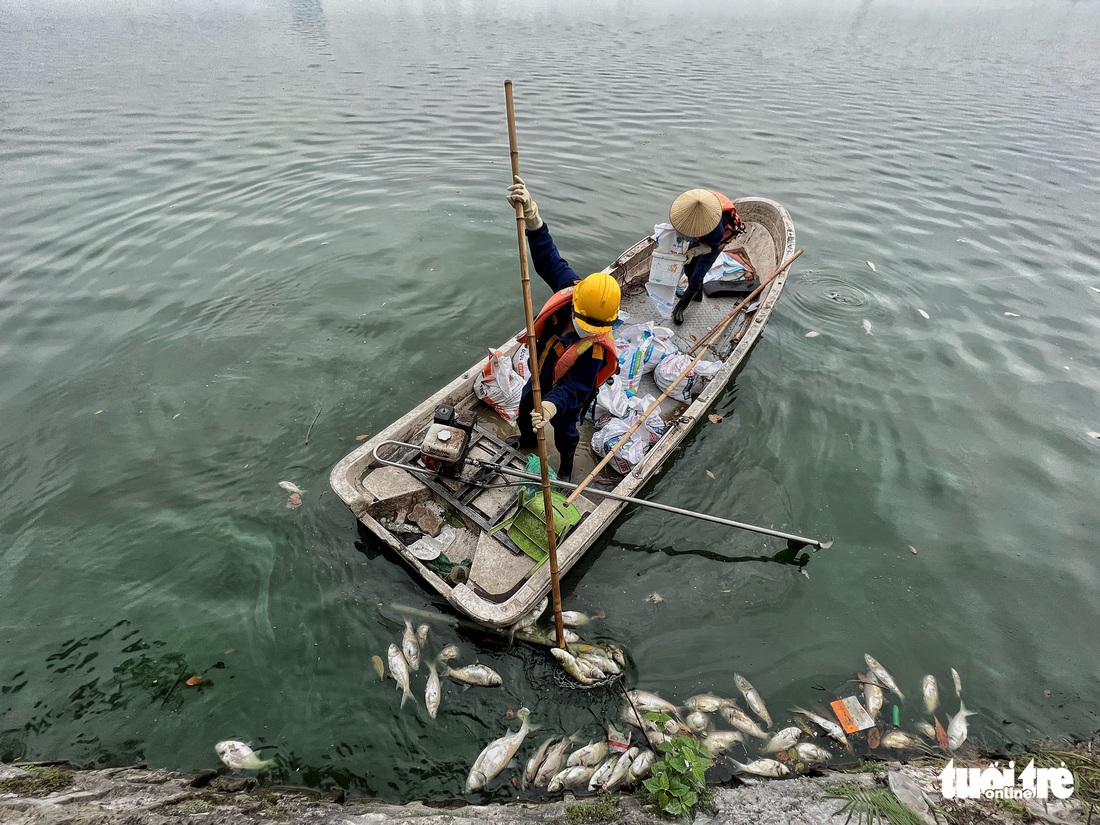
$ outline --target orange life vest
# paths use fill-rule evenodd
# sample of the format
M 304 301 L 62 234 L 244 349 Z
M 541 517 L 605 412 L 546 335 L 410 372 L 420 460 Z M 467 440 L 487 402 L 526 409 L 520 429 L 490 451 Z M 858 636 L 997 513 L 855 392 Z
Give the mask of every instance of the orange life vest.
M 596 388 L 601 386 L 618 372 L 619 367 L 618 354 L 612 334 L 608 332 L 585 337 L 566 346 L 557 335 L 551 337 L 540 356 L 539 368 L 540 372 L 550 352 L 554 352 L 557 358 L 553 372 L 553 378 L 556 383 L 565 375 L 580 355 L 591 349 L 593 357 L 602 362 L 597 374 Z M 572 301 L 573 287 L 568 287 L 552 295 L 543 306 L 534 322 L 536 340 L 541 339 L 549 318 Z M 517 336 L 517 341 L 522 342 L 526 341 L 526 331 Z
M 745 231 L 745 227 L 737 212 L 732 200 L 723 194 L 714 190 L 709 190 L 717 196 L 722 206 L 722 211 L 726 218 L 726 229 L 723 237 L 718 248 L 723 248 L 734 238 Z

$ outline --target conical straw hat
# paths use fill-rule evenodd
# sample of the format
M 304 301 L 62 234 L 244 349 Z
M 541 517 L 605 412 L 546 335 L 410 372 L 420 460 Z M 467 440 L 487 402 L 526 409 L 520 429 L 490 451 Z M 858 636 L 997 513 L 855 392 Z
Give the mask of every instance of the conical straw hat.
M 721 218 L 722 206 L 718 197 L 709 190 L 700 188 L 687 191 L 678 196 L 672 204 L 669 215 L 671 224 L 682 235 L 697 238 L 706 235 L 717 227 Z

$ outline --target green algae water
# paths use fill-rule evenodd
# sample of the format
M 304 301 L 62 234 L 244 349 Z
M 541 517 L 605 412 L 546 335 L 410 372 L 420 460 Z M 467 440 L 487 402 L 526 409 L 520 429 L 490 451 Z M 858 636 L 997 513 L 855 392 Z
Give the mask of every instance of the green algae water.
M 242 738 L 278 760 L 277 780 L 399 800 L 461 795 L 470 762 L 524 704 L 538 728 L 521 755 L 551 732 L 593 734 L 619 711 L 616 696 L 560 690 L 546 654 L 430 620 L 429 651 L 450 642 L 503 675 L 502 689 L 445 687 L 438 720 L 423 712 L 423 669 L 413 681 L 419 704 L 398 710 L 399 692 L 370 666 L 404 628 L 394 604 L 448 616 L 357 524 L 327 487 L 328 470 L 342 456 L 522 326 L 502 82 L 515 80 L 522 168 L 563 253 L 579 271 L 598 270 L 663 218 L 674 195 L 695 185 L 776 199 L 791 211 L 804 250 L 761 343 L 716 407 L 722 423 L 701 427 L 646 495 L 655 500 L 836 541 L 805 568 L 773 562 L 775 541 L 640 509 L 630 510 L 562 584 L 567 608 L 603 613 L 589 634 L 621 643 L 630 658 L 628 683 L 679 700 L 704 690 L 731 696 L 734 671 L 748 676 L 779 720 L 787 708 L 845 694 L 868 652 L 889 668 L 916 707 L 921 676 L 935 673 L 948 715 L 956 709 L 949 668 L 961 672 L 973 739 L 992 746 L 1088 733 L 1100 726 L 1097 637 L 1100 428 L 1100 188 L 1100 6 L 1084 2 L 884 2 L 797 4 L 524 3 L 189 0 L 176 4 L 7 0 L 0 16 L 0 759 L 66 759 L 89 767 L 143 763 L 187 771 L 216 767 L 215 742 Z M 501 778 L 480 798 L 510 799 L 518 792 Z M 305 487 L 302 506 L 289 509 L 283 479 Z

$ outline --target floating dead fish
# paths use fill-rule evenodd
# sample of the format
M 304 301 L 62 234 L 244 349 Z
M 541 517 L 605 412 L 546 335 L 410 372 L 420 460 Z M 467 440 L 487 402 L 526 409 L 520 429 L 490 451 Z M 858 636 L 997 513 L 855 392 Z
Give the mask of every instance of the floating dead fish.
M 863 674 L 859 674 L 863 687 L 864 700 L 867 708 L 868 714 L 874 719 L 881 709 L 884 703 L 884 696 L 881 688 L 868 677 Z
M 521 708 L 517 714 L 522 723 L 520 729 L 514 733 L 510 733 L 493 741 L 479 754 L 472 767 L 465 788 L 468 793 L 482 788 L 495 778 L 512 759 L 529 730 L 528 720 L 530 711 L 526 708 Z
M 717 712 L 723 707 L 731 703 L 727 700 L 712 694 L 701 694 L 692 697 L 685 701 L 684 706 L 688 710 L 706 713 L 712 713 Z
M 1091 431 L 1087 433 L 1087 435 L 1093 438 L 1100 439 L 1100 432 L 1092 431 Z
M 372 663 L 379 679 L 384 679 L 385 675 L 385 666 L 381 657 L 377 655 L 372 655 Z
M 882 746 L 890 749 L 901 750 L 907 750 L 918 749 L 922 747 L 920 740 L 900 730 L 892 730 L 883 735 L 881 741 Z
M 673 704 L 650 692 L 638 689 L 634 689 L 627 693 L 630 704 L 641 713 L 650 712 L 665 713 L 675 715 L 677 709 Z
M 664 601 L 664 598 L 658 593 L 654 592 L 644 600 L 653 604 L 658 604 Z
M 422 624 L 418 626 L 416 633 L 419 645 L 423 648 L 430 630 L 428 625 Z
M 937 734 L 934 726 L 926 721 L 920 721 L 915 724 L 915 726 L 920 734 L 932 741 L 937 741 Z
M 441 686 L 435 662 L 429 662 L 428 666 L 429 670 L 425 691 L 425 704 L 430 718 L 436 718 L 441 698 Z
M 609 777 L 604 780 L 600 785 L 602 790 L 612 789 L 618 786 L 627 776 L 635 760 L 638 756 L 641 750 L 637 747 L 632 747 L 620 755 L 611 772 Z
M 562 620 L 564 625 L 575 627 L 583 626 L 587 624 L 591 621 L 591 617 L 578 611 L 563 611 L 562 616 Z
M 456 645 L 452 643 L 443 648 L 438 657 L 442 661 L 448 661 L 459 657 L 459 651 Z
M 1089 286 L 1091 287 L 1089 288 L 1098 293 L 1100 293 L 1100 288 Z
M 926 311 L 922 309 L 917 309 L 918 313 L 925 319 L 930 319 L 929 315 Z
M 408 620 L 406 620 L 402 640 L 401 648 L 408 664 L 411 673 L 417 673 L 420 663 L 420 647 L 414 630 Z
M 930 714 L 934 712 L 939 703 L 938 686 L 934 675 L 929 674 L 923 678 L 921 687 L 925 711 Z
M 873 326 L 871 322 L 867 319 L 863 319 L 862 323 L 862 327 L 868 335 L 873 335 Z
M 866 263 L 871 270 L 877 272 L 877 270 L 874 263 L 868 260 Z
M 975 715 L 975 712 L 967 710 L 963 702 L 960 697 L 960 709 L 951 720 L 947 729 L 948 749 L 953 751 L 959 748 L 967 738 L 968 728 L 966 717 L 971 715 Z
M 831 760 L 831 753 L 818 745 L 811 743 L 799 743 L 793 749 L 794 753 L 800 761 L 810 764 L 821 764 Z
M 1007 311 L 1003 313 L 1007 317 L 1017 317 L 1015 318 L 1021 317 L 1019 314 Z
M 806 333 L 804 337 L 811 338 L 817 337 L 821 334 L 817 331 L 810 331 Z
M 851 744 L 847 738 L 842 727 L 837 723 L 801 707 L 795 706 L 792 711 L 805 715 L 826 732 L 831 738 L 844 745 L 847 749 L 851 749 Z
M 306 491 L 290 481 L 280 481 L 278 485 L 280 487 L 288 492 L 300 495 Z
M 749 717 L 745 713 L 735 706 L 729 705 L 721 709 L 721 715 L 734 727 L 741 731 L 757 738 L 765 740 L 769 739 L 769 734 L 763 730 Z
M 767 741 L 763 746 L 761 750 L 765 753 L 775 753 L 792 748 L 798 741 L 802 733 L 801 729 L 795 726 L 791 726 L 783 729 L 778 732 Z
M 869 654 L 865 654 L 865 660 L 870 670 L 870 675 L 879 683 L 895 693 L 900 699 L 904 700 L 904 696 L 898 687 L 896 682 L 886 669 L 873 658 Z
M 595 772 L 596 769 L 592 767 L 577 766 L 577 767 L 568 768 L 560 772 L 551 779 L 547 788 L 549 792 L 554 793 L 567 787 L 571 787 L 588 781 Z
M 961 678 L 958 673 L 954 668 L 951 668 L 951 672 L 954 685 L 957 696 L 961 696 L 962 685 L 961 684 Z
M 739 772 L 751 774 L 764 777 L 776 778 L 788 775 L 790 772 L 790 768 L 778 761 L 770 759 L 758 759 L 746 764 L 730 759 L 730 762 L 736 767 Z
M 215 746 L 215 750 L 220 760 L 228 767 L 235 770 L 260 770 L 273 764 L 274 760 L 262 760 L 246 743 L 234 740 L 219 741 Z
M 765 723 L 765 727 L 771 727 L 772 721 L 770 716 L 759 694 L 747 679 L 740 675 L 735 673 L 734 676 L 735 683 L 745 699 L 746 703 L 753 712 Z
M 499 674 L 487 666 L 480 664 L 474 664 L 457 669 L 446 668 L 446 674 L 457 681 L 470 685 L 491 687 L 502 685 L 502 680 Z
M 403 692 L 400 708 L 404 705 L 406 700 L 412 697 L 410 688 L 408 664 L 402 651 L 394 644 L 390 644 L 387 651 L 387 659 L 391 675 Z
M 592 684 L 607 678 L 606 674 L 596 666 L 585 660 L 579 659 L 567 651 L 557 647 L 551 647 L 550 651 L 552 655 L 569 675 L 582 684 Z
M 565 764 L 566 767 L 585 766 L 597 766 L 607 758 L 610 752 L 610 744 L 606 741 L 592 743 L 576 751 L 569 756 Z
M 549 748 L 542 763 L 536 770 L 533 782 L 535 786 L 544 787 L 559 773 L 562 767 L 565 755 L 571 744 L 569 739 L 564 737 L 557 743 Z
M 608 759 L 598 766 L 588 782 L 588 790 L 593 791 L 604 785 L 611 776 L 615 769 L 619 760 L 619 756 Z
M 719 755 L 726 750 L 734 746 L 745 742 L 744 735 L 738 731 L 723 731 L 711 731 L 702 742 L 702 746 L 706 751 L 715 756 Z
M 534 755 L 530 758 L 526 764 L 522 782 L 524 789 L 532 784 L 551 746 L 557 740 L 557 736 L 551 736 L 542 743 Z
M 706 714 L 699 711 L 695 711 L 688 715 L 684 721 L 692 733 L 697 734 L 706 731 L 710 724 Z
M 630 767 L 628 774 L 631 780 L 636 781 L 645 777 L 649 772 L 652 765 L 656 758 L 654 752 L 650 750 L 644 750 L 636 757 Z

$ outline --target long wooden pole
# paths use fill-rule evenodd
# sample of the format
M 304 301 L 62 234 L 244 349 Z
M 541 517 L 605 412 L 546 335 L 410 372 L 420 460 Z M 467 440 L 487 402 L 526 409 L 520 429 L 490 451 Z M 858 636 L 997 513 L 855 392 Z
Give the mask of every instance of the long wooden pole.
M 705 347 L 649 407 L 608 452 L 589 474 L 573 491 L 565 502 L 570 505 L 592 481 L 615 454 L 619 448 L 625 444 L 629 438 L 659 407 L 661 403 L 691 371 L 706 352 Z M 778 268 L 747 297 L 742 301 L 722 320 L 716 325 L 692 348 L 692 352 L 703 342 L 709 339 L 717 340 L 740 310 L 746 306 L 803 253 L 801 249 Z
M 543 426 L 537 430 L 537 448 L 540 465 L 548 548 L 553 608 L 558 647 L 566 649 L 560 590 L 553 503 L 550 481 L 545 431 Z M 533 307 L 529 278 L 523 204 L 518 202 L 515 206 L 522 289 L 526 321 L 532 388 L 533 410 L 541 412 L 542 403 Z M 520 175 L 518 144 L 516 132 L 512 81 L 508 79 L 504 82 L 507 113 L 512 179 Z

